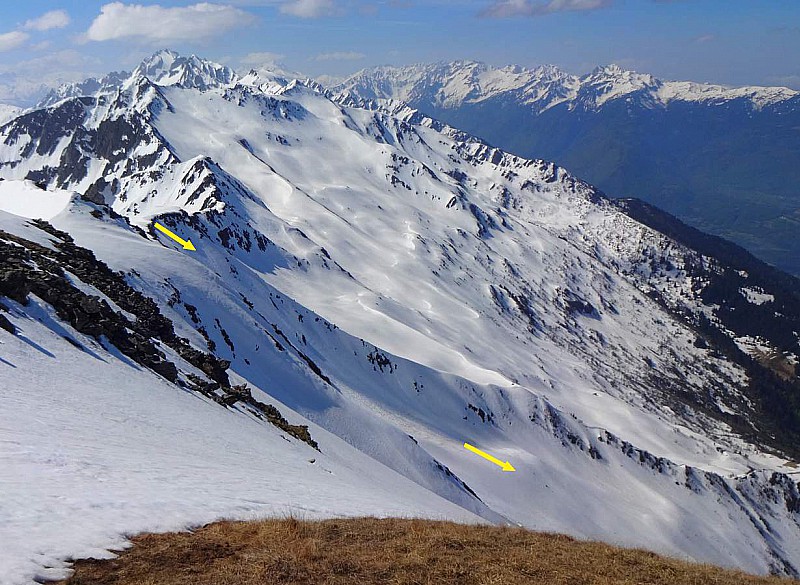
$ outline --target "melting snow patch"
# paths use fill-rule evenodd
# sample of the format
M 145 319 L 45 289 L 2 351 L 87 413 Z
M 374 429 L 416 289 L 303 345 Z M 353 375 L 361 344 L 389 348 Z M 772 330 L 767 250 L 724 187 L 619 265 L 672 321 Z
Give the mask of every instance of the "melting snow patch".
M 748 287 L 740 289 L 741 294 L 752 304 L 762 305 L 768 302 L 772 302 L 776 299 L 773 295 L 765 293 L 759 289 Z

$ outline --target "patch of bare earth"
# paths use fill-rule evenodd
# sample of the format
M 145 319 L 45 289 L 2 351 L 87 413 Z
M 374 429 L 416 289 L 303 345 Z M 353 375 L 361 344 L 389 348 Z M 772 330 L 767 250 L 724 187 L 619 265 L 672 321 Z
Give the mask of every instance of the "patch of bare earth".
M 406 519 L 342 519 L 312 522 L 288 519 L 253 522 L 221 522 L 191 532 L 139 536 L 133 539 L 134 546 L 113 560 L 83 560 L 75 563 L 75 574 L 63 585 L 346 585 L 431 585 L 435 584 L 472 585 L 711 585 L 790 584 L 799 582 L 751 575 L 667 558 L 645 551 L 619 548 L 595 542 L 577 541 L 566 536 L 537 533 L 517 528 L 461 525 L 452 523 Z

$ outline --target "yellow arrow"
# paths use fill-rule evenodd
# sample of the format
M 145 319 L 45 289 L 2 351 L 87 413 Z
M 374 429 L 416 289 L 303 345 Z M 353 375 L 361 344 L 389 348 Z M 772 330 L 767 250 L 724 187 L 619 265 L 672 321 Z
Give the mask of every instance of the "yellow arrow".
M 191 251 L 195 251 L 196 249 L 190 240 L 184 240 L 168 229 L 156 221 L 153 226 L 158 230 L 177 242 L 182 245 L 183 249 Z
M 467 443 L 464 443 L 464 448 L 480 456 L 501 467 L 504 472 L 515 472 L 516 470 L 508 461 L 504 462 L 473 446 Z

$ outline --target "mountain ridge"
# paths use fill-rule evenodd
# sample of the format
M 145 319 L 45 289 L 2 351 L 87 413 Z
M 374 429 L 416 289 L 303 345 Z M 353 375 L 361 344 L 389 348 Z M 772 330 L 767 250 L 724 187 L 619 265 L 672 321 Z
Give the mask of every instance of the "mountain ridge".
M 654 106 L 666 106 L 671 100 L 690 101 L 748 99 L 756 109 L 775 105 L 798 96 L 798 92 L 784 87 L 754 86 L 731 86 L 685 81 L 665 81 L 650 75 L 624 69 L 616 64 L 598 66 L 590 72 L 581 76 L 569 74 L 554 65 L 542 65 L 531 69 L 515 65 L 495 67 L 476 61 L 455 61 L 403 66 L 382 66 L 363 69 L 330 89 L 335 93 L 351 92 L 364 99 L 396 99 L 414 103 L 418 97 L 407 92 L 414 91 L 413 85 L 419 83 L 431 88 L 438 88 L 436 106 L 457 106 L 464 102 L 478 102 L 504 94 L 517 94 L 520 101 L 540 113 L 563 102 L 572 102 L 572 107 L 597 108 L 610 99 L 617 99 L 639 92 L 648 94 Z M 556 92 L 557 98 L 549 96 L 551 91 Z M 373 78 L 378 82 L 370 87 Z
M 410 67 L 366 70 L 333 88 L 333 94 L 344 100 L 400 99 L 425 114 L 522 156 L 556 161 L 614 197 L 642 199 L 672 213 L 693 226 L 738 243 L 767 262 L 798 276 L 800 252 L 795 236 L 800 206 L 794 186 L 800 179 L 795 155 L 800 149 L 800 137 L 794 129 L 800 125 L 800 95 L 790 88 L 727 87 L 689 82 L 672 82 L 614 67 L 599 67 L 581 78 L 551 69 L 494 68 L 471 61 Z

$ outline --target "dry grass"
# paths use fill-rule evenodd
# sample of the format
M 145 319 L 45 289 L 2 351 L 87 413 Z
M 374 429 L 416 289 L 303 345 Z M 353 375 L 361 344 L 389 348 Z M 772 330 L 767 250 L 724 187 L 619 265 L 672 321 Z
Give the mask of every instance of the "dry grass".
M 790 584 L 798 581 L 754 577 L 709 566 L 686 563 L 639 550 L 622 549 L 599 543 L 578 541 L 565 536 L 536 533 L 514 528 L 458 525 L 452 523 L 397 519 L 356 519 L 309 522 L 291 519 L 244 523 L 222 522 L 192 532 L 134 537 L 134 547 L 111 561 L 77 561 L 75 574 L 66 585 L 277 585 L 285 584 L 366 585 L 376 584 L 407 585 L 449 584 L 468 585 L 521 584 L 554 585 L 705 585 Z

